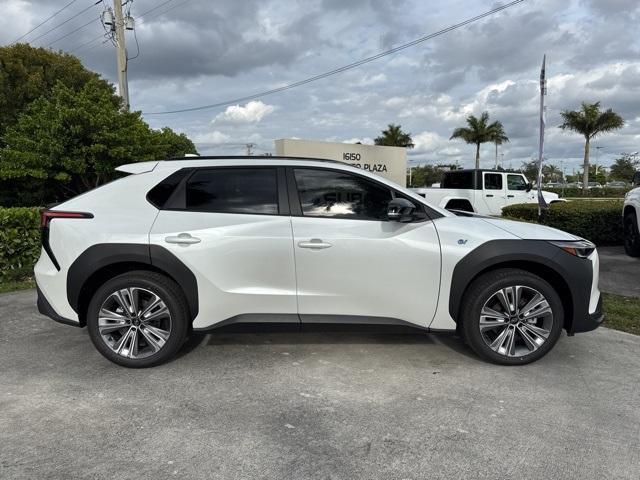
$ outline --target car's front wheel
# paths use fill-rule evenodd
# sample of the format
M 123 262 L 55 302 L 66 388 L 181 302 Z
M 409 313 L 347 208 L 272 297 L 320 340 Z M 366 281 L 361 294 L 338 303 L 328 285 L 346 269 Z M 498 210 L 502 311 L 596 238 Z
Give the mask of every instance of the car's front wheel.
M 474 280 L 465 294 L 465 299 L 461 314 L 461 331 L 465 340 L 480 357 L 495 363 L 507 365 L 525 364 L 538 360 L 550 351 L 560 336 L 563 327 L 564 315 L 562 303 L 558 294 L 550 284 L 538 276 L 526 271 L 517 269 L 503 269 L 490 272 Z
M 120 275 L 108 281 L 97 290 L 90 303 L 87 314 L 87 326 L 91 340 L 99 352 L 114 363 L 128 367 L 138 368 L 155 366 L 168 360 L 176 354 L 183 344 L 188 331 L 189 319 L 188 308 L 183 295 L 179 288 L 172 280 L 158 273 L 145 271 L 136 271 Z
M 624 245 L 626 253 L 630 256 L 635 257 L 640 256 L 640 233 L 638 227 L 637 219 L 635 213 L 628 213 L 624 218 Z

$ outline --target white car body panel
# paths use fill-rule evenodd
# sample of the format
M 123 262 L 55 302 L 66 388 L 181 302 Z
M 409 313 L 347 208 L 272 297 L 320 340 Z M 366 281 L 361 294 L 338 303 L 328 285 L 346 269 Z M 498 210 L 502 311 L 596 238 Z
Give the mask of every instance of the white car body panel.
M 398 319 L 426 328 L 433 318 L 439 292 L 440 274 L 440 249 L 436 230 L 432 221 L 409 223 L 306 217 L 292 217 L 297 272 L 298 294 L 298 306 L 302 321 L 313 321 L 315 315 L 351 316 Z M 313 239 L 321 240 L 331 247 L 322 249 L 304 248 L 300 245 Z M 396 301 L 402 297 L 407 301 Z
M 187 266 L 197 277 L 200 310 L 194 321 L 194 328 L 204 328 L 242 314 L 297 314 L 295 269 L 292 246 L 291 219 L 284 216 L 172 211 L 160 211 L 149 237 L 150 243 L 166 248 Z M 198 244 L 184 245 L 167 243 L 165 238 L 185 232 L 200 240 Z

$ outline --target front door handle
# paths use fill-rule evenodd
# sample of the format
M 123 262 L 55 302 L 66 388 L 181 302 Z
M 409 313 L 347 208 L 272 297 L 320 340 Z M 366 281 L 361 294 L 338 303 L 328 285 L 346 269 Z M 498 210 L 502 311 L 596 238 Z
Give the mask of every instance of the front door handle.
M 514 195 L 507 195 L 507 198 L 514 198 Z
M 330 243 L 324 242 L 320 239 L 315 238 L 308 241 L 301 241 L 297 243 L 300 248 L 319 249 L 317 250 L 329 248 L 332 246 Z
M 495 195 L 491 194 L 487 194 L 486 197 L 492 197 Z
M 201 239 L 196 237 L 191 236 L 189 233 L 181 233 L 176 236 L 169 236 L 165 238 L 165 242 L 174 244 L 187 245 L 199 243 L 201 242 Z

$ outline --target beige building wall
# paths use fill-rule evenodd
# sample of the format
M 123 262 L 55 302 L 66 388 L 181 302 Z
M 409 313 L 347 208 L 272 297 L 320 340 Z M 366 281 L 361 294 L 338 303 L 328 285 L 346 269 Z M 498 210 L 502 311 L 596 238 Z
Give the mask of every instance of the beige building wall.
M 406 148 L 342 143 L 291 139 L 279 139 L 275 141 L 275 155 L 282 156 L 309 157 L 336 160 L 349 164 L 370 172 L 378 174 L 393 181 L 402 186 L 406 186 L 406 171 L 407 165 Z

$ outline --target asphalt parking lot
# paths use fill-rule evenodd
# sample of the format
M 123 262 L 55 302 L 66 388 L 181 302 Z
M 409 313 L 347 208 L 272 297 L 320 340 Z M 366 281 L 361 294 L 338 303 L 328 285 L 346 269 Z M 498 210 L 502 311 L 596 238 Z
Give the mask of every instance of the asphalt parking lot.
M 57 324 L 36 314 L 34 291 L 0 295 L 0 479 L 84 478 L 99 479 L 177 478 L 280 479 L 556 478 L 569 479 L 640 478 L 640 337 L 605 329 L 571 338 L 563 336 L 554 350 L 538 363 L 523 367 L 499 367 L 479 361 L 454 336 L 358 331 L 298 333 L 289 331 L 228 332 L 197 337 L 185 346 L 185 354 L 169 364 L 151 370 L 127 370 L 109 363 L 94 350 L 85 331 Z

